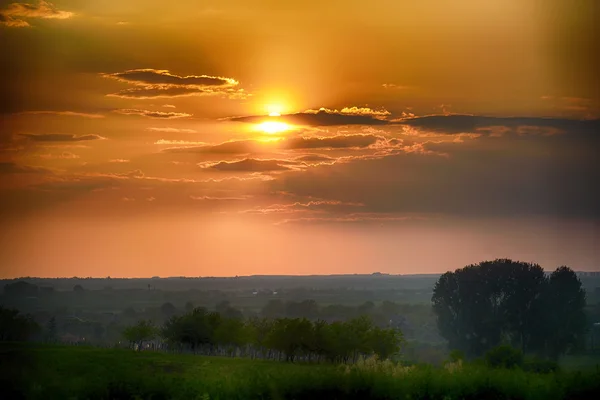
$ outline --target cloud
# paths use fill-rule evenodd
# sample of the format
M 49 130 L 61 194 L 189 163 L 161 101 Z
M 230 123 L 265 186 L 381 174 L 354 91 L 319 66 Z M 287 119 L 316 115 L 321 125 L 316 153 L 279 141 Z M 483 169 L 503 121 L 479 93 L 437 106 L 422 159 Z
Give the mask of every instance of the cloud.
M 193 141 L 177 140 L 169 140 L 161 139 L 157 141 L 153 144 L 160 145 L 180 145 L 185 146 L 206 145 L 206 143 L 204 142 Z
M 31 166 L 23 165 L 12 162 L 0 162 L 0 174 L 26 173 L 49 173 L 53 171 L 43 167 L 35 166 Z
M 109 162 L 112 163 L 128 163 L 131 161 L 127 159 L 110 159 Z
M 353 107 L 351 108 L 346 108 L 341 111 L 322 108 L 318 110 L 310 110 L 303 112 L 291 114 L 287 114 L 276 117 L 263 116 L 259 115 L 252 116 L 232 117 L 227 119 L 237 122 L 254 123 L 259 123 L 270 120 L 275 121 L 279 121 L 294 125 L 309 126 L 333 126 L 356 125 L 386 125 L 390 122 L 382 118 L 390 114 L 386 111 L 374 111 L 370 109 Z M 370 112 L 364 111 L 369 110 Z
M 79 155 L 69 152 L 63 152 L 59 154 L 43 154 L 39 156 L 40 158 L 49 159 L 79 159 L 80 157 Z
M 595 132 L 600 131 L 600 119 L 594 119 L 585 120 L 575 119 L 550 118 L 532 117 L 496 117 L 452 114 L 450 115 L 434 115 L 391 120 L 395 123 L 427 131 L 445 134 L 455 134 L 459 133 L 484 132 L 481 128 L 498 127 L 506 127 L 516 132 L 517 128 L 522 127 L 535 127 L 536 132 L 543 132 L 543 128 L 546 128 L 546 132 L 554 130 L 564 132 Z
M 363 207 L 364 205 L 360 203 L 351 203 L 334 200 L 312 200 L 304 203 L 300 202 L 277 204 L 273 204 L 268 206 L 258 207 L 252 209 L 240 211 L 242 213 L 266 215 L 273 214 L 291 214 L 298 213 L 315 212 L 319 213 L 349 208 Z
M 294 158 L 295 161 L 311 163 L 312 162 L 334 162 L 338 159 L 324 155 L 318 154 L 307 154 L 302 156 Z
M 146 110 L 136 109 L 118 109 L 113 111 L 120 114 L 129 115 L 138 115 L 150 118 L 159 119 L 167 119 L 184 118 L 191 117 L 192 114 L 173 112 L 166 112 Z
M 169 108 L 176 108 L 176 106 L 171 104 L 165 104 L 161 106 L 164 106 L 162 107 Z
M 200 95 L 224 95 L 230 98 L 244 98 L 250 96 L 242 89 L 238 89 L 239 82 L 232 78 L 204 75 L 192 75 L 182 76 L 170 73 L 168 70 L 146 69 L 135 69 L 122 72 L 114 73 L 105 73 L 101 74 L 103 77 L 113 79 L 134 86 L 109 95 L 110 96 L 125 98 L 145 99 L 156 98 L 167 98 L 183 96 Z
M 226 172 L 270 172 L 291 170 L 291 168 L 285 165 L 288 162 L 284 160 L 264 159 L 254 159 L 248 158 L 246 159 L 233 161 L 229 162 L 225 161 L 221 161 L 216 163 L 208 163 L 203 168 Z
M 193 129 L 180 128 L 164 127 L 149 127 L 151 128 L 147 128 L 147 130 L 156 132 L 175 133 L 196 133 L 197 131 Z
M 197 201 L 218 201 L 216 202 L 225 201 L 242 201 L 246 200 L 251 197 L 249 196 L 227 197 L 204 196 L 196 196 L 190 195 L 190 199 Z
M 448 125 L 433 120 L 442 131 L 453 135 L 490 124 L 513 125 L 515 133 L 501 136 L 483 134 L 470 140 L 458 141 L 431 141 L 421 144 L 421 151 L 405 151 L 381 152 L 379 156 L 354 157 L 351 162 L 337 162 L 278 175 L 269 184 L 272 191 L 285 191 L 296 195 L 324 198 L 336 198 L 346 202 L 357 202 L 365 204 L 365 211 L 376 213 L 432 213 L 456 216 L 504 218 L 509 217 L 526 217 L 583 218 L 600 219 L 600 192 L 596 189 L 600 178 L 600 163 L 597 159 L 597 150 L 600 146 L 600 137 L 593 121 L 540 121 L 547 126 L 532 126 L 520 134 L 515 131 L 523 123 L 533 124 L 533 118 L 501 121 L 497 119 L 469 119 L 468 123 L 454 124 L 456 119 L 447 117 Z M 565 130 L 560 134 L 538 134 L 546 131 L 548 126 Z M 422 126 L 432 127 L 432 119 L 419 121 Z M 446 156 L 427 155 L 429 151 Z
M 293 224 L 333 224 L 337 223 L 348 224 L 352 223 L 355 224 L 371 224 L 375 223 L 381 225 L 389 223 L 407 222 L 417 220 L 425 220 L 427 217 L 417 217 L 401 215 L 369 213 L 349 213 L 351 214 L 340 216 L 321 216 L 290 218 L 279 221 L 275 223 L 276 225 Z
M 382 136 L 367 134 L 350 134 L 348 135 L 338 135 L 327 137 L 296 137 L 266 142 L 258 140 L 244 140 L 224 142 L 219 144 L 214 145 L 179 147 L 164 149 L 163 152 L 176 153 L 224 154 L 257 154 L 277 150 L 329 149 L 362 149 L 372 147 L 385 147 L 388 143 L 396 145 L 395 139 L 388 140 Z M 159 144 L 177 144 L 176 141 L 166 141 Z M 182 144 L 190 144 L 193 142 L 188 142 L 178 141 Z
M 62 116 L 75 116 L 79 117 L 95 119 L 104 118 L 105 116 L 101 114 L 88 113 L 84 113 L 71 111 L 24 111 L 17 114 L 30 114 L 34 115 L 41 114 L 57 115 Z
M 392 114 L 390 112 L 384 109 L 376 110 L 366 107 L 359 107 L 354 106 L 350 107 L 345 107 L 340 110 L 334 109 L 321 108 L 318 110 L 308 110 L 304 112 L 310 113 L 314 113 L 325 112 L 331 114 L 353 115 L 368 116 L 376 117 L 382 119 Z
M 179 147 L 164 149 L 163 152 L 174 153 L 191 153 L 214 154 L 238 154 L 259 153 L 264 151 L 265 144 L 263 142 L 252 140 L 241 140 L 239 141 L 230 141 L 215 145 L 194 146 L 186 147 Z
M 75 14 L 71 12 L 58 10 L 52 3 L 42 0 L 40 0 L 37 4 L 21 3 L 11 3 L 4 9 L 0 10 L 0 24 L 10 27 L 28 27 L 31 25 L 26 21 L 22 18 L 30 19 L 32 18 L 49 19 L 66 19 L 70 18 Z
M 286 139 L 282 141 L 281 147 L 285 149 L 331 149 L 354 148 L 365 148 L 373 145 L 380 141 L 386 141 L 383 137 L 370 134 L 352 134 L 348 135 L 339 135 L 328 137 L 301 137 Z
M 410 87 L 408 86 L 395 84 L 393 83 L 385 83 L 381 86 L 385 89 L 393 89 L 398 90 L 407 89 Z
M 19 134 L 19 136 L 25 137 L 33 141 L 38 142 L 74 142 L 96 140 L 102 140 L 106 138 L 95 134 L 81 135 L 80 136 L 68 134 Z
M 230 78 L 202 75 L 179 76 L 171 73 L 167 70 L 145 69 L 134 69 L 118 73 L 108 74 L 103 74 L 103 76 L 115 79 L 123 82 L 132 83 L 138 85 L 158 85 L 156 84 L 181 86 L 185 85 L 202 86 L 236 86 L 238 82 Z

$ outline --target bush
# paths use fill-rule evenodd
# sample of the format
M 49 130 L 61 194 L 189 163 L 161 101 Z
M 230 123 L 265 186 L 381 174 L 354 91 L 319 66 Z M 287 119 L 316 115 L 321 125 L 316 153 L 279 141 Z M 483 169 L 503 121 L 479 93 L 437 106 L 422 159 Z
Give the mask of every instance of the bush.
M 558 363 L 550 360 L 547 360 L 536 357 L 532 357 L 530 358 L 526 358 L 524 362 L 522 367 L 524 371 L 536 373 L 541 373 L 545 374 L 559 371 L 559 367 Z
M 487 365 L 492 368 L 505 368 L 510 369 L 524 366 L 523 365 L 523 354 L 521 350 L 516 349 L 509 345 L 500 345 L 493 348 L 486 353 L 484 357 Z

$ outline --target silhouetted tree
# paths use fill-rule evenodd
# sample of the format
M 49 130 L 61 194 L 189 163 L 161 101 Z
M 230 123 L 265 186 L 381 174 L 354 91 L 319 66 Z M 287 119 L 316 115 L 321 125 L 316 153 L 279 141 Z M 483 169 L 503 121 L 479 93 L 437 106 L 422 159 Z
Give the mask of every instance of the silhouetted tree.
M 32 338 L 40 329 L 39 325 L 28 315 L 19 314 L 18 310 L 6 308 L 0 305 L 0 341 L 26 341 Z
M 582 347 L 584 340 L 584 335 L 587 329 L 587 322 L 584 310 L 586 303 L 586 295 L 580 281 L 574 271 L 563 265 L 557 269 L 550 275 L 547 288 L 542 298 L 542 303 L 546 311 L 543 315 L 543 334 L 540 339 L 544 341 L 544 354 L 554 359 L 563 354 L 570 348 Z
M 450 348 L 462 350 L 469 356 L 483 355 L 487 350 L 504 342 L 509 343 L 524 351 L 542 351 L 549 355 L 562 353 L 578 339 L 582 337 L 585 321 L 583 310 L 585 299 L 580 283 L 574 273 L 566 267 L 561 267 L 547 279 L 540 265 L 503 259 L 498 259 L 493 261 L 487 261 L 443 274 L 435 285 L 432 299 L 433 307 L 442 336 L 448 340 Z

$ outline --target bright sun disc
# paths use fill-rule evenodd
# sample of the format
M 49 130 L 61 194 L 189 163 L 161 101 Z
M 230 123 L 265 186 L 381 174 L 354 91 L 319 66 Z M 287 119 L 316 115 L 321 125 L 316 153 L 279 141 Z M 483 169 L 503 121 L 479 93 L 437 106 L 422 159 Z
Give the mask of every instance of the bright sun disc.
M 267 121 L 257 125 L 258 130 L 271 134 L 278 133 L 285 131 L 289 130 L 290 129 L 289 125 L 283 122 L 273 121 Z

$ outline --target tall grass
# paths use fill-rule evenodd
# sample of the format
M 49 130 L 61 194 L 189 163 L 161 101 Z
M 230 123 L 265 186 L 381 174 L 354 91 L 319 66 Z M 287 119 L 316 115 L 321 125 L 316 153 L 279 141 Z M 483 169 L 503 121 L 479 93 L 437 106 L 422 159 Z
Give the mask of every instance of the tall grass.
M 600 398 L 600 371 L 574 372 L 557 372 L 538 374 L 520 370 L 488 369 L 458 362 L 444 368 L 425 366 L 406 367 L 389 362 L 370 359 L 346 366 L 288 364 L 268 361 L 137 352 L 121 350 L 63 347 L 40 347 L 28 348 L 16 346 L 10 349 L 0 346 L 3 382 L 2 399 L 112 399 L 171 399 L 214 400 L 293 399 L 297 400 L 374 399 L 380 400 L 403 399 L 453 400 L 458 399 L 589 399 Z M 10 363 L 3 361 L 10 358 Z

